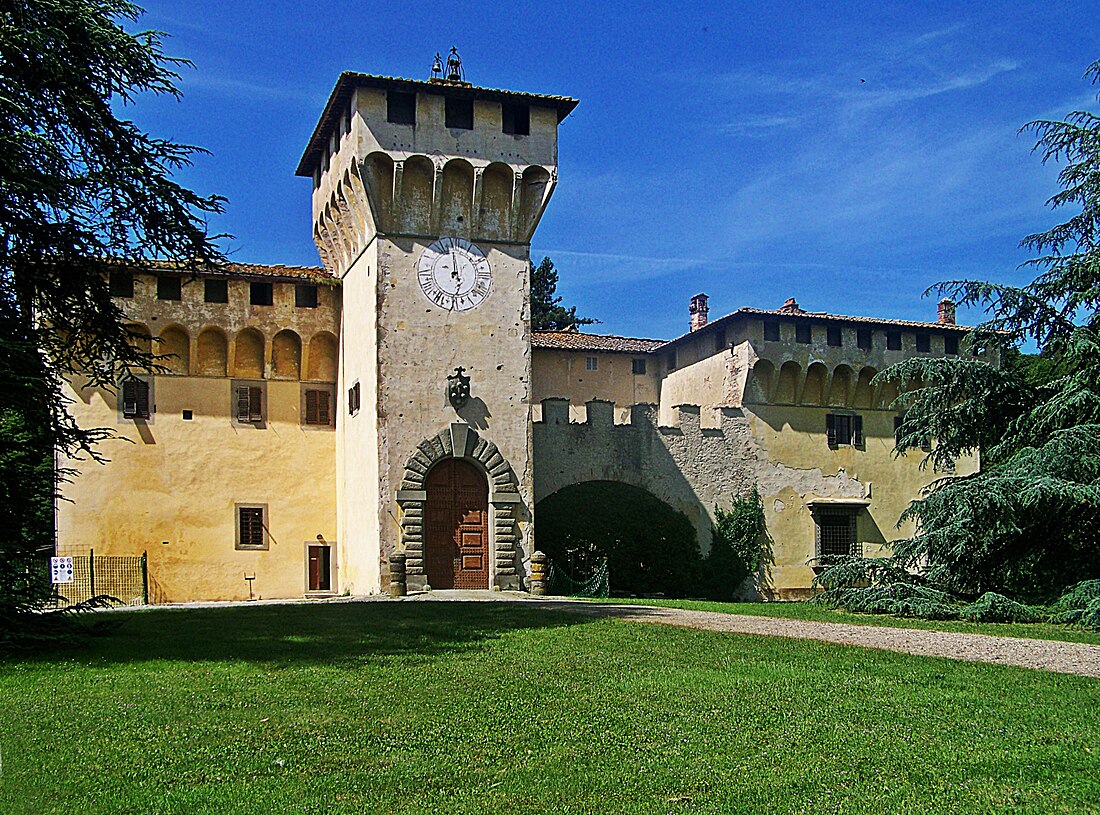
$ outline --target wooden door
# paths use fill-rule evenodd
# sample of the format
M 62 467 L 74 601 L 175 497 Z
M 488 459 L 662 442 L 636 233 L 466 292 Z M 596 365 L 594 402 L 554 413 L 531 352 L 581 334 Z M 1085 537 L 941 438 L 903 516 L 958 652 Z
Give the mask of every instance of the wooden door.
M 434 588 L 489 589 L 488 502 L 488 486 L 486 478 L 476 467 L 459 459 L 444 459 L 430 471 L 425 482 L 426 496 L 424 525 L 425 535 L 424 544 L 425 566 L 429 585 Z
M 331 591 L 330 547 L 323 545 L 309 545 L 308 550 L 308 583 L 309 591 Z

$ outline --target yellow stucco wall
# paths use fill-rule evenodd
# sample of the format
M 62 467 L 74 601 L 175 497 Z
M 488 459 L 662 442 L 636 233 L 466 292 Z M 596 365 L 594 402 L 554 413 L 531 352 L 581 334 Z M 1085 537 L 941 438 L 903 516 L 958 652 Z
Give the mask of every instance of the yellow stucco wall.
M 532 353 L 532 397 L 536 420 L 540 418 L 540 404 L 542 399 L 553 398 L 569 399 L 572 420 L 584 422 L 584 405 L 588 400 L 601 399 L 615 402 L 615 421 L 624 422 L 629 420 L 630 405 L 642 403 L 656 403 L 658 397 L 656 364 L 652 356 L 644 353 L 580 351 L 540 348 L 533 348 Z M 633 359 L 643 359 L 647 362 L 645 374 L 634 374 L 632 364 Z M 590 357 L 596 358 L 596 370 L 587 370 L 586 361 Z

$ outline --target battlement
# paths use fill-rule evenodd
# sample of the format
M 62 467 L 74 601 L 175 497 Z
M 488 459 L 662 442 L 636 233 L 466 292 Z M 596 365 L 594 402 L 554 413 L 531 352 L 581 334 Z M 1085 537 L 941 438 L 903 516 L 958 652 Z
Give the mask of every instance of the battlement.
M 586 401 L 583 406 L 585 418 L 583 422 L 570 419 L 573 405 L 567 398 L 554 397 L 541 400 L 541 418 L 534 421 L 536 425 L 562 425 L 605 428 L 616 427 L 647 427 L 665 434 L 673 434 L 700 431 L 709 435 L 729 430 L 743 423 L 743 413 L 739 408 L 723 407 L 704 407 L 694 404 L 680 404 L 673 406 L 671 421 L 663 423 L 659 421 L 660 409 L 656 403 L 637 403 L 629 406 L 628 421 L 619 421 L 616 416 L 614 403 L 608 400 L 596 399 Z

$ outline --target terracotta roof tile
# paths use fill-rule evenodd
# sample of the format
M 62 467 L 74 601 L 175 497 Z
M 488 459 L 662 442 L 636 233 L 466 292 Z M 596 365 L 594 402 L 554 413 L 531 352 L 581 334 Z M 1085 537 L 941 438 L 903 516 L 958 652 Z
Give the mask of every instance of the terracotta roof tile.
M 664 340 L 633 338 L 609 335 L 586 334 L 575 331 L 532 332 L 532 347 L 537 348 L 603 352 L 648 353 L 665 344 Z
M 340 281 L 322 267 L 273 264 L 230 263 L 218 270 L 203 274 L 210 276 L 243 277 L 241 278 L 266 277 L 286 279 L 302 279 L 337 285 Z M 171 271 L 179 269 L 178 265 L 171 262 L 163 261 L 151 264 L 155 270 Z M 190 273 L 189 269 L 184 273 Z

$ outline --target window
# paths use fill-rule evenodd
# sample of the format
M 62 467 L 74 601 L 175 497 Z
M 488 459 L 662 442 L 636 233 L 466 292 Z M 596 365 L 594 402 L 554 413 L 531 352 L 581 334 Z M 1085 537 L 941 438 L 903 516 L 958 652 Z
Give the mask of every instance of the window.
M 958 355 L 959 349 L 958 337 L 954 335 L 945 335 L 944 340 L 945 354 L 950 355 Z
M 904 420 L 904 416 L 894 416 L 894 430 L 895 446 L 898 446 L 901 436 L 901 430 Z M 931 452 L 931 437 L 927 435 L 921 439 L 920 449 L 925 452 Z
M 585 356 L 585 371 L 594 371 L 598 370 L 598 358 L 593 356 Z
M 642 358 L 634 358 L 632 361 L 632 373 L 635 375 L 642 375 L 646 374 L 646 359 Z
M 228 303 L 228 281 L 223 279 L 206 279 L 204 282 L 204 302 L 211 303 Z
M 354 415 L 360 410 L 360 383 L 356 382 L 348 391 L 348 410 L 349 414 Z
M 150 415 L 150 390 L 149 381 L 132 377 L 122 381 L 122 413 L 125 418 L 135 419 L 140 418 L 148 419 Z
M 857 347 L 862 350 L 871 350 L 872 346 L 872 331 L 869 329 L 857 329 Z
M 236 533 L 236 549 L 264 549 L 268 548 L 267 530 L 268 526 L 266 515 L 268 511 L 266 505 L 237 505 L 235 508 L 237 516 Z
M 416 95 L 412 93 L 403 93 L 390 90 L 387 94 L 387 122 L 395 124 L 416 126 Z
M 235 410 L 236 422 L 244 424 L 258 424 L 264 421 L 263 401 L 263 386 L 257 385 L 235 384 Z
M 832 448 L 850 445 L 856 447 L 862 447 L 864 443 L 862 416 L 845 414 L 826 414 L 826 427 L 828 446 Z
M 897 331 L 887 331 L 887 349 L 895 351 L 901 350 L 901 333 Z
M 311 284 L 295 284 L 295 306 L 299 308 L 316 308 L 318 304 L 318 286 Z
M 764 321 L 764 341 L 780 341 L 780 326 L 778 322 L 774 321 Z
M 861 553 L 857 547 L 857 515 L 851 511 L 834 510 L 836 511 L 821 511 L 814 514 L 815 526 L 815 555 L 820 558 Z
M 796 343 L 809 344 L 811 341 L 811 326 L 809 322 L 804 321 L 796 323 Z
M 675 370 L 677 362 L 677 358 L 676 351 L 670 351 L 666 356 L 666 367 L 668 371 Z
M 469 99 L 458 99 L 447 97 L 445 101 L 445 125 L 447 128 L 473 130 L 473 101 Z
M 724 331 L 717 331 L 714 336 L 715 350 L 716 353 L 720 353 L 727 349 L 726 339 Z
M 131 298 L 134 296 L 134 282 L 132 273 L 119 271 L 112 271 L 109 275 L 109 292 L 112 297 Z
M 916 336 L 916 351 L 919 353 L 926 353 L 930 352 L 930 335 L 926 333 L 918 333 Z
M 305 390 L 304 420 L 307 425 L 331 426 L 332 422 L 332 412 L 331 408 L 332 394 L 328 389 L 321 389 L 311 388 Z
M 271 306 L 273 303 L 273 285 L 269 282 L 252 282 L 250 285 L 250 304 L 256 306 Z
M 502 103 L 502 132 L 509 135 L 525 136 L 530 134 L 530 108 L 526 105 Z
M 832 347 L 842 347 L 842 341 L 841 326 L 829 325 L 827 327 L 827 344 Z
M 158 276 L 157 281 L 157 297 L 159 300 L 176 301 L 181 301 L 181 278 L 177 276 Z

